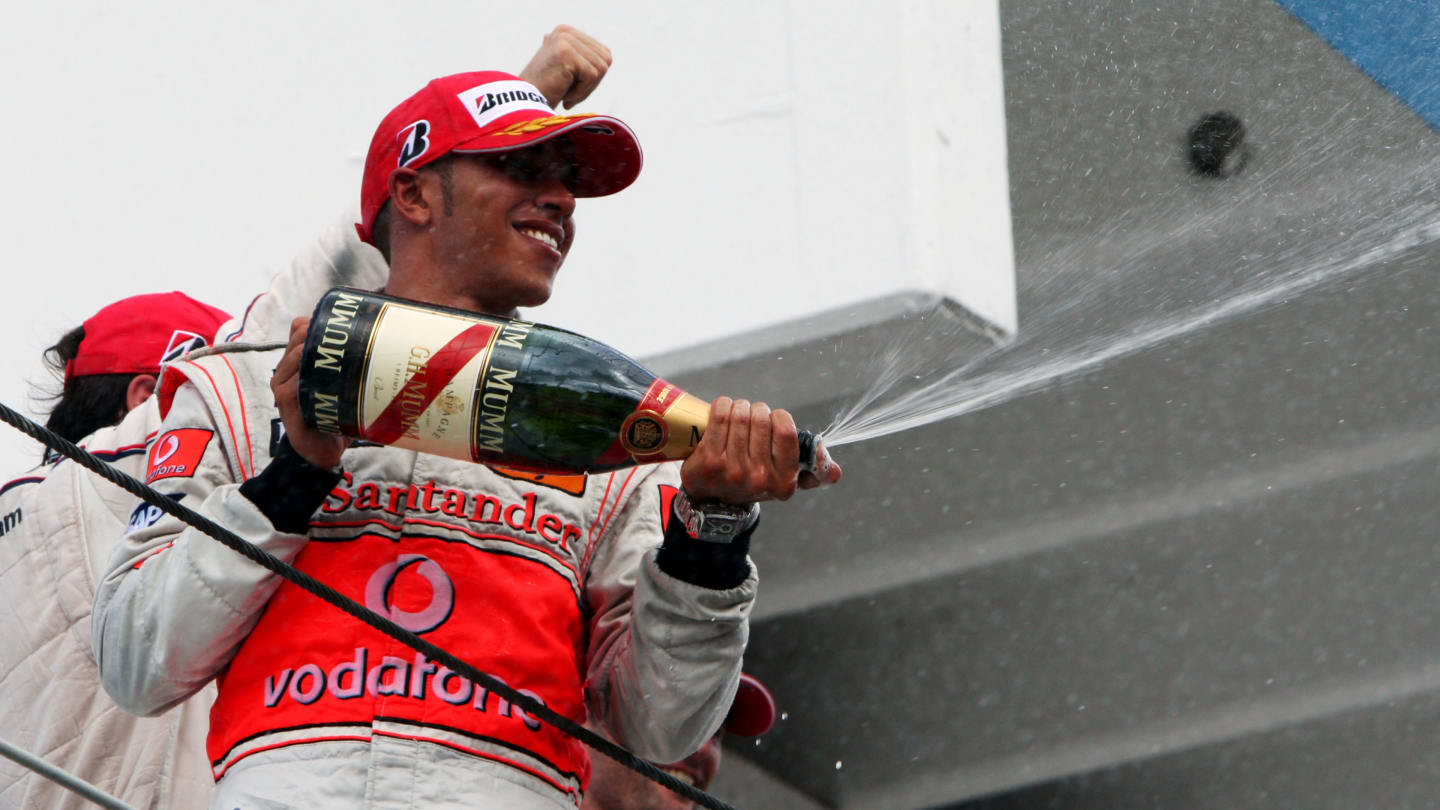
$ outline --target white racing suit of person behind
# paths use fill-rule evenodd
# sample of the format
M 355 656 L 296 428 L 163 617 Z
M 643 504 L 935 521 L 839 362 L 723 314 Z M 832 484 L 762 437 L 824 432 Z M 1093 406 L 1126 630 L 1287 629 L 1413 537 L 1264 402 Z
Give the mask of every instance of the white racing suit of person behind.
M 595 476 L 535 476 L 360 442 L 343 453 L 343 474 L 310 466 L 283 439 L 268 380 L 282 351 L 204 356 L 169 366 L 160 383 L 161 430 L 150 449 L 148 484 L 213 518 L 245 539 L 579 723 L 591 712 L 625 746 L 654 761 L 676 761 L 697 748 L 717 729 L 735 692 L 757 581 L 745 536 L 728 547 L 692 540 L 669 514 L 679 465 L 654 465 Z M 121 705 L 140 714 L 160 712 L 215 680 L 220 690 L 211 715 L 208 752 L 218 784 L 213 807 L 398 808 L 536 808 L 576 806 L 589 776 L 584 746 L 479 686 L 333 608 L 168 515 L 133 526 L 113 556 L 96 598 L 94 644 L 106 688 Z
M 92 605 L 112 549 L 130 522 L 150 521 L 159 511 L 72 461 L 54 458 L 0 492 L 0 610 L 0 627 L 8 634 L 0 646 L 0 681 L 6 690 L 0 702 L 0 736 L 141 810 L 190 810 L 207 805 L 214 782 L 204 749 L 213 687 L 207 686 L 169 712 L 139 719 L 120 709 L 100 690 L 100 675 L 91 657 Z M 355 212 L 340 217 L 247 307 L 244 318 L 230 321 L 205 339 L 253 342 L 285 337 L 291 318 L 312 308 L 314 300 L 334 284 L 379 285 L 388 270 L 377 252 L 358 241 L 353 226 Z M 77 442 L 102 460 L 133 477 L 144 478 L 161 420 L 153 395 L 114 426 L 103 428 Z M 65 810 L 95 807 L 89 800 L 11 761 L 0 759 L 0 808 L 7 810 Z
M 51 460 L 0 490 L 0 589 L 0 625 L 8 633 L 0 647 L 0 682 L 5 689 L 0 737 L 136 807 L 184 810 L 205 804 L 212 788 L 202 750 L 211 688 L 162 716 L 138 718 L 118 709 L 99 688 L 99 675 L 91 658 L 90 617 L 96 584 L 102 576 L 110 548 L 134 510 L 134 497 L 69 460 Z M 133 476 L 143 476 L 146 441 L 153 439 L 160 422 L 153 396 L 117 425 L 102 428 L 79 443 L 98 458 Z M 81 810 L 95 807 L 89 800 L 8 759 L 0 759 L 0 806 L 9 810 Z

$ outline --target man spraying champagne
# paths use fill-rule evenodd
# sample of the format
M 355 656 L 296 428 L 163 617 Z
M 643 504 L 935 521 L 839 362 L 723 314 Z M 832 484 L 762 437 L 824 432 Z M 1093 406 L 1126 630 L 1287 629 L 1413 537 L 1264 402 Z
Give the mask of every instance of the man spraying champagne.
M 688 460 L 589 476 L 531 475 L 328 434 L 305 425 L 298 406 L 298 370 L 308 319 L 297 319 L 287 349 L 200 358 L 168 370 L 158 391 L 164 422 L 152 450 L 148 483 L 193 505 L 255 544 L 577 722 L 589 717 L 643 757 L 671 763 L 698 749 L 719 727 L 737 685 L 757 578 L 747 553 L 759 502 L 839 480 L 837 465 L 801 475 L 795 423 L 785 411 L 723 396 L 710 404 L 708 431 Z M 166 516 L 130 528 L 97 593 L 94 643 L 106 687 L 121 705 L 140 714 L 161 711 L 213 680 L 219 685 L 207 747 L 218 786 L 214 806 L 574 808 L 587 785 L 591 765 L 582 746 L 481 686 L 343 615 Z M 375 134 L 364 169 L 359 229 L 389 260 L 387 295 L 501 317 L 544 302 L 573 240 L 576 198 L 614 193 L 633 182 L 642 165 L 638 144 L 627 126 L 611 116 L 557 114 L 546 103 L 580 101 L 609 65 L 609 52 L 592 39 L 562 26 L 524 73 L 546 87 L 497 71 L 436 78 L 385 116 Z

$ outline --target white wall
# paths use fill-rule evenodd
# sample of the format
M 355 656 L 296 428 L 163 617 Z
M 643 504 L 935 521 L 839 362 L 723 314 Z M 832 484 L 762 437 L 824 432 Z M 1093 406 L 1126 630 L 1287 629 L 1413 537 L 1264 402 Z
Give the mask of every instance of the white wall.
M 8 193 L 0 196 L 0 223 L 10 262 L 7 317 L 0 325 L 0 401 L 28 410 L 26 382 L 42 381 L 40 350 L 105 303 L 131 294 L 178 289 L 236 312 L 314 235 L 357 197 L 360 166 L 374 125 L 389 108 L 433 76 L 486 66 L 518 71 L 554 24 L 569 22 L 610 44 L 617 59 L 607 82 L 584 108 L 616 114 L 637 129 L 647 165 L 637 185 L 617 197 L 581 202 L 578 238 L 552 302 L 530 315 L 593 335 L 641 356 L 905 289 L 928 289 L 951 296 L 1009 332 L 1015 319 L 996 0 L 907 0 L 903 3 L 740 2 L 727 4 L 643 2 L 526 4 L 333 2 L 206 5 L 168 0 L 120 6 L 92 1 L 12 7 L 0 38 L 0 93 L 10 123 L 0 133 L 0 151 L 9 156 Z M 0 436 L 0 475 L 28 467 L 34 444 L 6 429 Z

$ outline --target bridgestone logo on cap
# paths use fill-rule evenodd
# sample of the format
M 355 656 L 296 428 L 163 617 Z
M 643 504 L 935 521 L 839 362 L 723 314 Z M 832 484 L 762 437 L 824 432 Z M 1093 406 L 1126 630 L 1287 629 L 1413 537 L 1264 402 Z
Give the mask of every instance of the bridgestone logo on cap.
M 489 83 L 465 90 L 457 95 L 480 129 L 484 129 L 502 116 L 526 109 L 535 110 L 550 115 L 552 111 L 539 91 L 527 82 L 509 80 Z
M 398 167 L 404 167 L 423 156 L 428 151 L 430 144 L 428 137 L 430 126 L 428 120 L 420 119 L 399 132 L 397 140 L 402 142 L 398 163 Z

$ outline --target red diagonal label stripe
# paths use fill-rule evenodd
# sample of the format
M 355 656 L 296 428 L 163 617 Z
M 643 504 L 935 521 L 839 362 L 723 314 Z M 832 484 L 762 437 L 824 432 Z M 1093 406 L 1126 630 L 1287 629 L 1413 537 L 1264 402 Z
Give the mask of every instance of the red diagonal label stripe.
M 668 413 L 683 392 L 677 387 L 662 378 L 657 377 L 648 388 L 636 410 L 647 410 L 654 411 L 662 415 Z
M 392 444 L 402 436 L 406 427 L 402 405 L 408 401 L 414 403 L 411 410 L 418 414 L 428 408 L 461 369 L 478 354 L 486 350 L 498 329 L 497 325 L 477 323 L 458 334 L 437 351 L 413 374 L 408 378 L 397 394 L 378 417 L 365 428 L 365 438 L 384 444 Z

